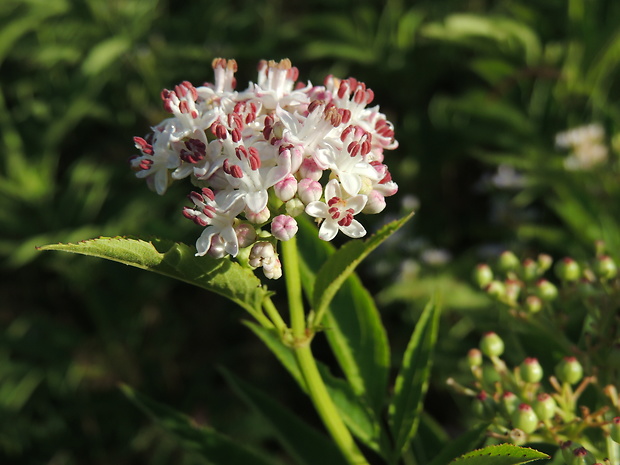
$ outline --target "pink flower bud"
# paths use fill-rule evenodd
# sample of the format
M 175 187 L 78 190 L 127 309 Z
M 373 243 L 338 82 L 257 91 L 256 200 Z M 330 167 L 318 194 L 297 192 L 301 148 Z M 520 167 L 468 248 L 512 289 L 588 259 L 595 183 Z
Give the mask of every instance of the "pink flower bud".
M 256 224 L 260 224 L 264 223 L 268 221 L 270 216 L 270 211 L 266 206 L 261 212 L 255 213 L 250 210 L 246 208 L 245 213 L 247 220 L 251 222 Z
M 297 223 L 295 219 L 289 216 L 285 215 L 278 215 L 272 220 L 271 227 L 271 231 L 273 236 L 277 239 L 283 241 L 287 241 L 293 237 L 297 233 L 298 229 Z
M 302 161 L 299 171 L 303 178 L 309 178 L 315 181 L 317 181 L 322 177 L 323 171 L 316 163 L 312 158 L 307 158 Z
M 247 247 L 253 243 L 256 239 L 256 232 L 254 228 L 250 225 L 246 223 L 240 223 L 234 227 L 238 242 L 239 247 L 243 248 Z
M 366 204 L 362 212 L 366 214 L 375 214 L 379 213 L 385 209 L 386 205 L 385 197 L 375 189 L 368 194 L 368 199 Z
M 218 259 L 222 258 L 228 254 L 225 250 L 225 244 L 218 233 L 212 237 L 210 246 L 207 252 L 209 256 Z
M 312 179 L 308 178 L 304 178 L 299 182 L 298 187 L 298 195 L 301 200 L 306 204 L 314 201 L 318 201 L 321 197 L 322 193 L 322 187 L 320 183 Z
M 274 190 L 277 197 L 281 200 L 285 202 L 293 198 L 297 191 L 297 181 L 291 174 L 274 185 Z

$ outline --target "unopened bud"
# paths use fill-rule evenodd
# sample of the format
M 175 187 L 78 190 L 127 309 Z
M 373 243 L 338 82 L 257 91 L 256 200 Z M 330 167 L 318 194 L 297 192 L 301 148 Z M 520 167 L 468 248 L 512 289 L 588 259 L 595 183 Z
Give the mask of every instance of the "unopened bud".
M 522 269 L 523 279 L 527 281 L 533 281 L 539 277 L 538 266 L 536 262 L 530 258 L 523 260 Z
M 480 349 L 482 353 L 489 357 L 495 357 L 499 356 L 503 353 L 504 349 L 504 344 L 502 339 L 494 332 L 486 332 L 483 336 L 480 342 Z
M 468 363 L 470 367 L 476 367 L 482 365 L 483 360 L 482 358 L 482 354 L 480 350 L 476 348 L 473 348 L 468 351 L 467 358 Z
M 506 415 L 511 416 L 515 411 L 520 402 L 518 397 L 512 392 L 506 390 L 502 396 L 502 407 Z
M 522 379 L 526 382 L 531 383 L 538 383 L 542 379 L 543 375 L 543 371 L 542 367 L 536 358 L 532 357 L 527 357 L 520 366 L 520 371 Z
M 305 205 L 299 198 L 294 198 L 286 202 L 285 206 L 287 214 L 292 217 L 296 217 L 302 214 L 305 210 Z
M 610 435 L 611 439 L 617 443 L 620 443 L 620 417 L 616 417 L 611 420 Z
M 381 212 L 385 209 L 386 205 L 386 201 L 384 196 L 376 190 L 372 190 L 367 194 L 368 198 L 367 202 L 362 211 L 365 214 L 377 214 Z
M 521 429 L 527 434 L 533 433 L 537 429 L 538 425 L 538 418 L 530 405 L 523 403 L 513 412 L 512 418 L 512 422 L 515 427 Z
M 557 287 L 546 279 L 539 279 L 536 284 L 536 291 L 538 295 L 541 299 L 545 301 L 549 301 L 553 300 L 558 297 L 558 292 Z
M 594 456 L 583 447 L 578 447 L 573 450 L 573 457 L 571 462 L 568 463 L 571 465 L 594 465 L 595 461 Z
M 617 267 L 613 259 L 608 256 L 604 255 L 597 258 L 594 264 L 594 271 L 599 278 L 603 280 L 607 280 L 612 279 L 617 276 Z
M 508 436 L 511 442 L 512 443 L 516 445 L 522 445 L 526 443 L 527 441 L 527 436 L 524 431 L 518 428 L 513 428 L 508 434 Z
M 493 272 L 488 264 L 478 264 L 475 269 L 473 274 L 474 280 L 478 286 L 482 289 L 489 285 L 493 280 Z
M 556 275 L 560 280 L 565 281 L 571 282 L 575 281 L 579 279 L 581 275 L 581 268 L 576 261 L 569 257 L 566 257 L 556 263 L 554 270 Z
M 535 412 L 539 419 L 544 420 L 548 420 L 552 418 L 555 414 L 556 409 L 557 405 L 553 397 L 546 393 L 542 393 L 537 396 L 537 399 L 533 406 Z
M 500 256 L 498 262 L 499 269 L 505 272 L 514 271 L 518 269 L 520 265 L 520 261 L 513 252 L 509 251 L 504 251 Z
M 577 359 L 573 356 L 567 356 L 562 359 L 555 369 L 556 375 L 560 381 L 567 383 L 571 385 L 575 384 L 581 380 L 583 376 L 583 369 L 581 365 Z
M 297 181 L 294 176 L 290 175 L 278 182 L 273 186 L 275 194 L 278 198 L 284 202 L 288 201 L 294 197 L 297 191 Z
M 503 282 L 496 280 L 492 280 L 484 289 L 487 294 L 493 298 L 500 300 L 504 298 L 506 290 Z
M 477 394 L 473 401 L 472 405 L 472 409 L 475 415 L 483 419 L 489 420 L 493 418 L 495 414 L 495 403 L 493 400 L 485 391 L 481 391 L 481 392 Z
M 246 208 L 245 214 L 248 221 L 256 224 L 260 224 L 264 223 L 268 221 L 270 216 L 270 210 L 266 207 L 259 212 L 254 212 Z
M 552 257 L 546 254 L 539 254 L 537 258 L 537 262 L 539 275 L 541 275 L 546 271 L 552 267 L 553 261 Z
M 505 295 L 506 301 L 512 305 L 516 305 L 521 289 L 521 283 L 516 280 L 511 280 L 509 279 L 505 281 L 505 290 L 506 288 Z
M 542 310 L 543 304 L 542 300 L 537 296 L 531 295 L 526 298 L 525 303 L 525 307 L 529 313 L 535 314 Z
M 239 223 L 234 227 L 235 233 L 237 236 L 238 243 L 240 248 L 245 248 L 252 244 L 256 239 L 256 233 L 255 228 L 250 225 L 246 223 Z
M 272 220 L 271 227 L 271 231 L 273 236 L 277 239 L 281 241 L 287 241 L 291 239 L 296 234 L 298 230 L 298 226 L 296 220 L 290 216 L 284 215 L 278 215 Z
M 307 204 L 314 201 L 318 201 L 322 195 L 322 187 L 320 183 L 315 180 L 309 178 L 305 178 L 300 180 L 298 184 L 298 190 L 297 194 L 302 201 Z

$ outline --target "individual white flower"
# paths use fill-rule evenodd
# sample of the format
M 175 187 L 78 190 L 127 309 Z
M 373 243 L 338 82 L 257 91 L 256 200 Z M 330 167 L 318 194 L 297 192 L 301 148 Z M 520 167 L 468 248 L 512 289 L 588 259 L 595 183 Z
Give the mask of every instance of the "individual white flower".
M 290 59 L 284 59 L 279 62 L 262 60 L 259 64 L 258 69 L 258 82 L 255 84 L 251 83 L 247 91 L 241 95 L 243 98 L 254 99 L 258 99 L 267 111 L 275 109 L 278 105 L 284 107 L 295 106 L 309 103 L 306 91 L 310 86 L 303 89 L 293 89 L 299 75 L 298 69 L 292 66 Z
M 196 243 L 196 247 L 197 251 L 196 256 L 203 256 L 209 251 L 213 238 L 217 235 L 223 244 L 226 252 L 234 257 L 237 255 L 239 248 L 238 240 L 234 225 L 236 219 L 245 206 L 241 198 L 231 203 L 227 197 L 230 195 L 229 191 L 219 192 L 216 196 L 209 188 L 203 188 L 201 193 L 193 192 L 189 195 L 190 200 L 194 203 L 195 208 L 185 207 L 183 211 L 184 216 L 205 228 Z M 219 204 L 225 204 L 230 205 L 224 210 Z
M 145 178 L 149 187 L 156 191 L 159 195 L 163 195 L 166 191 L 169 183 L 169 171 L 177 168 L 180 164 L 178 153 L 171 148 L 171 126 L 167 123 L 171 120 L 166 120 L 153 129 L 153 133 L 149 137 L 150 141 L 140 137 L 134 137 L 134 142 L 136 146 L 142 153 L 142 155 L 135 157 L 130 161 L 131 167 L 136 173 L 136 177 L 141 178 Z
M 313 217 L 322 219 L 319 231 L 319 238 L 326 241 L 331 241 L 336 235 L 339 230 L 351 238 L 358 238 L 363 237 L 366 233 L 365 228 L 356 220 L 353 217 L 363 209 L 367 201 L 367 196 L 361 194 L 346 198 L 342 197 L 342 190 L 338 181 L 334 179 L 329 181 L 325 188 L 325 198 L 326 202 L 316 201 L 309 203 L 305 208 L 306 213 Z

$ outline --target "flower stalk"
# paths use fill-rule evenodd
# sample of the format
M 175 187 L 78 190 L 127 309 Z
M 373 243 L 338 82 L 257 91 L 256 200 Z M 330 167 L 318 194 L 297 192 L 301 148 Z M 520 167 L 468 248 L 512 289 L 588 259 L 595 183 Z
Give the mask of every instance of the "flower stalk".
M 311 329 L 307 328 L 304 310 L 298 252 L 295 237 L 290 240 L 281 243 L 283 260 L 284 274 L 287 290 L 291 327 L 293 338 L 293 347 L 298 365 L 303 376 L 308 393 L 315 407 L 325 426 L 350 465 L 369 465 L 359 449 L 348 429 L 345 425 L 333 401 L 321 376 L 310 347 Z

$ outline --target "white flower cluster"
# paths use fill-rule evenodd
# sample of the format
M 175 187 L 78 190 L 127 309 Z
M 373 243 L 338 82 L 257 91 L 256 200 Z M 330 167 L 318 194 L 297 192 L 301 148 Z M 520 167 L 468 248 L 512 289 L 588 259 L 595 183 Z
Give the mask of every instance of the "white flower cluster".
M 565 168 L 570 171 L 589 170 L 607 161 L 608 157 L 608 149 L 605 143 L 605 130 L 600 124 L 594 123 L 587 125 L 578 127 L 556 134 L 556 145 L 562 149 L 568 149 L 572 152 L 564 161 Z
M 189 197 L 194 206 L 184 208 L 184 215 L 205 229 L 196 243 L 197 255 L 237 256 L 239 249 L 258 244 L 264 249 L 264 237 L 257 239 L 257 229 L 264 231 L 269 225 L 273 240 L 289 240 L 298 231 L 294 217 L 306 212 L 320 223 L 319 238 L 329 241 L 340 231 L 353 238 L 363 237 L 367 232 L 355 217 L 358 213 L 375 214 L 385 209 L 385 197 L 395 194 L 398 188 L 384 163 L 384 150 L 397 148 L 393 127 L 377 106 L 368 108 L 375 94 L 364 84 L 352 78 L 341 80 L 328 76 L 322 86 L 297 83 L 298 71 L 288 60 L 259 62 L 257 83 L 250 83 L 245 91 L 235 91 L 237 62 L 218 58 L 213 61 L 215 81 L 196 88 L 187 81 L 161 93 L 165 108 L 172 116 L 154 127 L 148 136 L 133 138 L 140 154 L 131 160 L 131 168 L 158 193 L 163 195 L 172 181 L 188 177 L 200 191 L 191 193 Z M 276 255 L 253 263 L 279 263 Z M 270 271 L 276 278 L 279 273 Z

